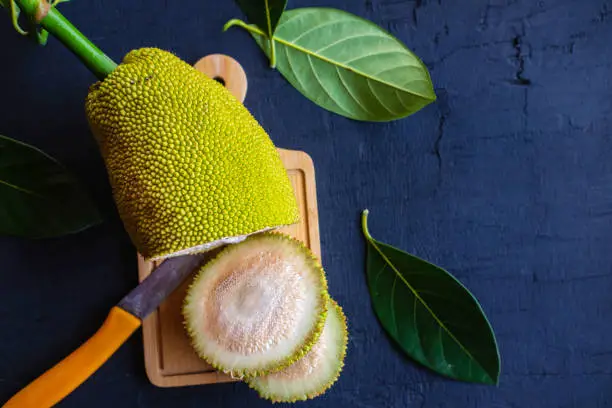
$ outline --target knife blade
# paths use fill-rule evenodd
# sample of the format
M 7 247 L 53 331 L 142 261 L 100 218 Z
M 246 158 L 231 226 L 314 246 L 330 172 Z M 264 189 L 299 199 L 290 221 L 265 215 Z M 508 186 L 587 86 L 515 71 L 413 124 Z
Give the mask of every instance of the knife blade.
M 88 340 L 68 356 L 20 391 L 4 404 L 2 408 L 48 408 L 58 403 L 85 381 L 112 356 L 117 349 L 140 327 L 142 320 L 155 310 L 163 301 L 170 294 L 194 271 L 197 266 L 214 254 L 210 252 L 170 258 L 164 261 L 146 278 L 123 298 L 111 311 L 100 329 Z
M 141 320 L 143 320 L 159 306 L 184 280 L 200 264 L 206 259 L 211 256 L 210 253 L 187 255 L 170 258 L 164 261 L 146 278 L 135 288 L 126 295 L 118 304 L 118 306 Z

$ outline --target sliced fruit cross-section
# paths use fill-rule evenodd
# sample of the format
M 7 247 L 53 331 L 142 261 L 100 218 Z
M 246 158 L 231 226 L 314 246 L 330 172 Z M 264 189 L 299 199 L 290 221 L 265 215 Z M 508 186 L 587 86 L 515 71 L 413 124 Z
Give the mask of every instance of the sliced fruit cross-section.
M 250 386 L 259 392 L 261 396 L 276 402 L 292 402 L 316 397 L 326 391 L 337 379 L 342 369 L 347 345 L 347 330 L 345 316 L 340 306 L 330 298 L 328 305 L 328 312 L 324 329 L 318 341 L 305 356 L 292 365 L 278 372 L 263 376 L 246 379 Z
M 199 355 L 219 370 L 238 376 L 254 376 L 276 371 L 288 366 L 306 354 L 321 334 L 325 321 L 328 295 L 324 273 L 318 261 L 303 244 L 285 235 L 269 233 L 252 236 L 243 242 L 224 249 L 216 258 L 201 269 L 189 290 L 185 301 L 184 310 L 186 325 L 194 346 Z

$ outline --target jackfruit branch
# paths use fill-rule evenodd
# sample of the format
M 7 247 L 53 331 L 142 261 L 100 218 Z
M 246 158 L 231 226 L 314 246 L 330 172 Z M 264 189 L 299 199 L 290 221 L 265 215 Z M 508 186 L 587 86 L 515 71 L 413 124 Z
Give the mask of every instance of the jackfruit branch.
M 81 60 L 84 64 L 98 79 L 102 80 L 117 67 L 116 63 L 96 46 L 86 37 L 69 21 L 54 6 L 62 0 L 50 3 L 46 0 L 0 0 L 0 4 L 10 9 L 14 27 L 19 32 L 24 35 L 28 33 L 21 29 L 17 20 L 20 10 L 34 27 L 30 28 L 35 30 L 38 25 L 58 39 L 61 42 Z
M 32 239 L 52 238 L 79 232 L 100 223 L 102 219 L 93 201 L 84 187 L 74 175 L 56 159 L 35 147 L 15 139 L 0 135 L 0 183 L 3 187 L 0 196 L 0 234 Z M 53 7 L 59 3 L 67 0 L 55 0 L 52 4 L 39 0 L 0 0 L 0 7 L 8 10 L 14 26 L 18 33 L 36 38 L 41 45 L 45 43 L 50 31 L 72 50 L 98 78 L 103 78 L 115 68 L 116 64 L 92 44 Z M 19 22 L 20 15 L 26 17 L 28 25 L 27 30 L 20 27 Z M 37 21 L 42 21 L 41 28 L 37 27 Z

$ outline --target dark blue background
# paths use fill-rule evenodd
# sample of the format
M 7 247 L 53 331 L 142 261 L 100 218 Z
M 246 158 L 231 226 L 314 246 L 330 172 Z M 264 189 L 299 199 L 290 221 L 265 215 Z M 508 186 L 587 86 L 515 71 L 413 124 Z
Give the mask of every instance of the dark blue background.
M 332 294 L 344 307 L 350 321 L 350 346 L 343 376 L 330 392 L 307 406 L 467 408 L 560 407 L 612 407 L 612 152 L 611 128 L 612 96 L 612 2 L 599 0 L 505 0 L 437 1 L 415 0 L 290 0 L 290 8 L 314 5 L 338 7 L 375 21 L 404 41 L 429 66 L 439 100 L 412 117 L 391 123 L 373 124 L 355 122 L 329 113 L 304 98 L 268 65 L 249 35 L 236 28 L 222 35 L 221 27 L 228 19 L 242 15 L 232 1 L 168 0 L 81 0 L 62 5 L 63 12 L 109 55 L 118 60 L 130 49 L 148 45 L 172 50 L 191 64 L 204 55 L 220 52 L 235 56 L 245 68 L 250 82 L 246 104 L 279 146 L 309 152 L 316 165 L 323 259 Z M 74 236 L 44 241 L 0 239 L 0 402 L 7 398 L 86 339 L 100 325 L 110 306 L 137 283 L 134 251 L 115 212 L 103 165 L 85 121 L 83 101 L 93 76 L 54 39 L 43 49 L 14 34 L 5 13 L 0 25 L 0 133 L 32 143 L 64 161 L 86 183 L 105 214 L 105 224 Z M 373 316 L 364 277 L 364 245 L 359 226 L 360 210 L 370 208 L 370 228 L 374 236 L 444 266 L 464 282 L 480 300 L 496 331 L 503 362 L 499 387 L 471 385 L 450 381 L 418 367 L 393 348 Z M 130 340 L 95 376 L 62 403 L 62 407 L 158 407 L 269 406 L 242 383 L 169 389 L 154 388 L 145 376 L 140 333 Z

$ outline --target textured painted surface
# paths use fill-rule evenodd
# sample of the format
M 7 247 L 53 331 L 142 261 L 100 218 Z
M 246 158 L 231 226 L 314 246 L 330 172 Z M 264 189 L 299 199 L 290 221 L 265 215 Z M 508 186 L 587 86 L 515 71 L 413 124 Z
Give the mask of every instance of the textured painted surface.
M 429 66 L 440 100 L 411 118 L 388 124 L 363 124 L 335 116 L 310 103 L 268 67 L 249 35 L 236 29 L 221 35 L 220 28 L 227 19 L 241 15 L 233 2 L 185 0 L 179 3 L 159 0 L 120 2 L 93 0 L 62 4 L 65 13 L 115 59 L 135 47 L 153 45 L 172 50 L 191 63 L 214 51 L 228 53 L 242 62 L 250 81 L 246 103 L 279 146 L 307 151 L 314 159 L 317 175 L 323 256 L 332 295 L 344 306 L 352 330 L 345 373 L 328 394 L 307 406 L 460 408 L 585 407 L 612 407 L 612 139 L 612 2 L 600 0 L 478 0 L 460 2 L 415 0 L 293 0 L 289 6 L 325 5 L 339 7 L 378 22 L 408 44 Z M 0 238 L 0 397 L 2 401 L 79 344 L 100 325 L 110 306 L 137 283 L 136 258 L 113 206 L 102 162 L 86 125 L 83 105 L 86 89 L 94 78 L 53 40 L 42 50 L 14 35 L 7 20 L 1 21 L 0 133 L 34 143 L 67 163 L 90 187 L 105 214 L 106 224 L 76 236 L 39 242 Z M 379 327 L 370 308 L 364 276 L 364 244 L 359 229 L 359 211 L 366 206 L 371 210 L 370 228 L 375 237 L 418 254 L 449 269 L 467 285 L 481 301 L 497 332 L 503 357 L 499 388 L 455 383 L 428 372 L 400 356 Z M 65 407 L 210 407 L 269 406 L 241 383 L 176 389 L 156 389 L 146 381 L 140 335 L 136 335 L 91 379 L 60 406 Z

